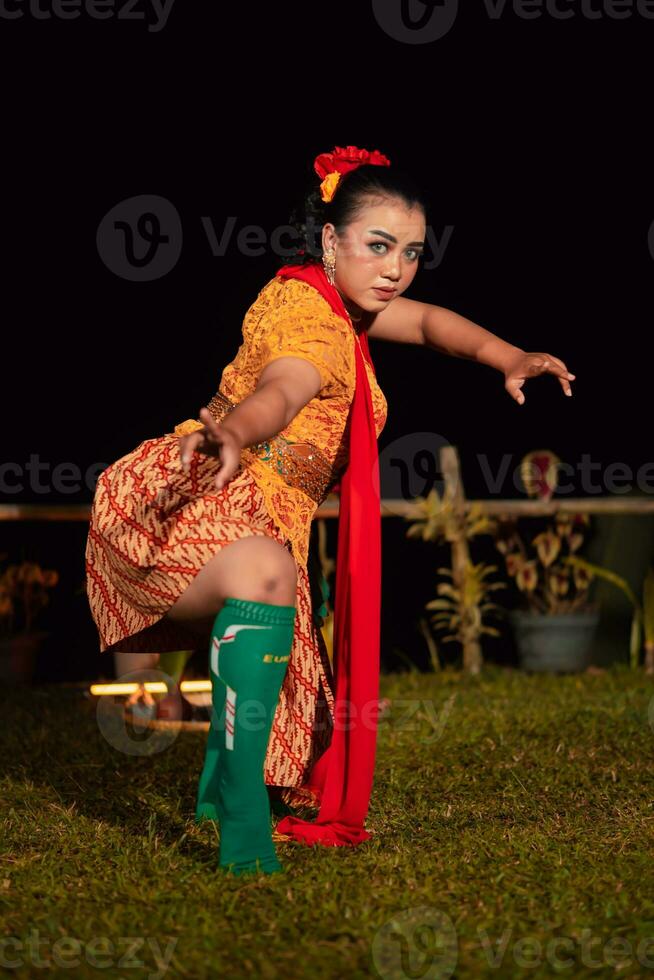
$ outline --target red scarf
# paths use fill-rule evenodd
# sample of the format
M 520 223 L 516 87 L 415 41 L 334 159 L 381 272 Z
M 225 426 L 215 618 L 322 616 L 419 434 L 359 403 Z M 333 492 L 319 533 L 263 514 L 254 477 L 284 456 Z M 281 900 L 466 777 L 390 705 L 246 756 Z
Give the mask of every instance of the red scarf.
M 368 810 L 374 773 L 378 719 L 381 589 L 381 529 L 379 464 L 376 432 L 370 388 L 363 358 L 373 367 L 366 333 L 363 328 L 355 341 L 356 387 L 350 411 L 349 462 L 340 482 L 339 516 L 337 550 L 333 668 L 335 687 L 335 719 L 330 745 L 315 765 L 305 786 L 315 793 L 320 803 L 320 812 L 313 823 L 290 815 L 276 825 L 278 831 L 306 844 L 357 845 L 372 837 L 363 827 Z M 351 322 L 338 290 L 328 282 L 322 262 L 312 262 L 308 265 L 285 266 L 276 273 L 283 278 L 299 278 L 315 287 L 338 315 Z

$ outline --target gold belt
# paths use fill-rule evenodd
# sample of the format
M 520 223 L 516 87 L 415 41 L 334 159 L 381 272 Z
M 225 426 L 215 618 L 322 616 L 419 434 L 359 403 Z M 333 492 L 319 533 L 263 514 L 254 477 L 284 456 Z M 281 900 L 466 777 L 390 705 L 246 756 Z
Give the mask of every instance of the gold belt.
M 243 451 L 263 462 L 280 475 L 288 485 L 301 490 L 318 504 L 322 503 L 328 495 L 331 485 L 337 481 L 339 474 L 321 450 L 312 443 L 295 443 L 278 434 L 271 439 L 254 444 Z M 207 407 L 216 421 L 220 421 L 237 406 L 219 390 L 213 397 Z

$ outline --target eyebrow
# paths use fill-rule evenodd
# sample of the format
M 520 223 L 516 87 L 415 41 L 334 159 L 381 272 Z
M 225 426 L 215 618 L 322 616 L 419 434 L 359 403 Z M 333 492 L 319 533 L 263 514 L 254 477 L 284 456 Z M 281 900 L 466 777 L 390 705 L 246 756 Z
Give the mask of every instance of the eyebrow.
M 378 229 L 371 229 L 368 233 L 380 235 L 385 238 L 394 243 L 397 243 L 397 239 L 395 237 L 388 233 Z M 425 241 L 416 241 L 408 243 L 409 246 L 416 246 L 424 248 L 425 244 Z

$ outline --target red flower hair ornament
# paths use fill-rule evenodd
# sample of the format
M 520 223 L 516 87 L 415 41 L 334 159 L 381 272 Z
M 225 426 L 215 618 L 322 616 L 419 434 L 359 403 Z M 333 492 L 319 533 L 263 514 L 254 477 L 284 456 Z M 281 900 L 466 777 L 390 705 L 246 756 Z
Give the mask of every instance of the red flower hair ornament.
M 322 201 L 331 202 L 342 175 L 364 164 L 384 166 L 390 166 L 390 160 L 377 150 L 370 151 L 353 146 L 341 147 L 336 146 L 330 153 L 319 154 L 314 160 L 314 170 L 321 179 L 320 187 Z

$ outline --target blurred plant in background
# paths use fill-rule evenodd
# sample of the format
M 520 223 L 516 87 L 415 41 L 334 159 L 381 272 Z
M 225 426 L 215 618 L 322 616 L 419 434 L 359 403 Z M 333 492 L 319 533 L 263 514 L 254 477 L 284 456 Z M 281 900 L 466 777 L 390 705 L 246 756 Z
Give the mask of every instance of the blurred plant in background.
M 645 636 L 645 666 L 648 673 L 654 672 L 654 570 L 650 568 L 643 584 L 643 604 L 639 601 L 625 578 L 610 570 L 597 565 L 577 556 L 567 558 L 568 563 L 591 578 L 596 576 L 610 582 L 623 592 L 632 604 L 633 612 L 630 635 L 630 667 L 635 668 L 639 663 L 643 632 Z
M 584 543 L 584 534 L 590 523 L 588 515 L 556 512 L 540 532 L 526 541 L 521 532 L 520 518 L 516 514 L 499 515 L 494 544 L 504 557 L 507 571 L 525 598 L 530 611 L 552 615 L 589 609 L 588 592 L 593 576 L 587 568 L 566 562 Z M 546 502 L 551 500 L 558 483 L 558 472 L 561 461 L 551 450 L 537 450 L 526 454 L 521 461 L 520 472 L 522 483 L 528 496 Z M 531 524 L 535 518 L 526 518 Z
M 646 672 L 650 674 L 654 673 L 654 568 L 650 567 L 644 580 L 643 595 L 643 611 L 645 642 L 645 660 L 644 664 Z
M 438 610 L 431 618 L 432 624 L 446 633 L 443 642 L 458 641 L 462 644 L 464 669 L 476 674 L 481 668 L 482 659 L 480 639 L 483 633 L 499 636 L 498 630 L 484 624 L 484 616 L 492 612 L 502 615 L 504 610 L 488 600 L 489 592 L 506 587 L 504 583 L 486 581 L 488 575 L 497 570 L 496 565 L 475 564 L 470 560 L 468 543 L 480 534 L 495 535 L 497 522 L 488 516 L 479 503 L 464 508 L 454 494 L 441 496 L 434 487 L 426 497 L 417 497 L 414 501 L 414 513 L 404 519 L 413 522 L 407 530 L 407 537 L 420 537 L 423 541 L 450 542 L 452 553 L 452 569 L 441 567 L 436 571 L 449 577 L 452 581 L 437 584 L 437 592 L 440 597 L 427 603 L 425 609 Z M 435 656 L 433 646 L 428 642 L 432 664 Z
M 441 597 L 427 602 L 426 608 L 432 610 L 441 610 L 431 617 L 432 623 L 438 627 L 445 628 L 448 634 L 444 637 L 443 642 L 459 641 L 464 647 L 478 642 L 482 634 L 500 636 L 499 630 L 483 623 L 483 615 L 492 612 L 503 615 L 503 608 L 487 600 L 488 592 L 506 587 L 504 582 L 485 582 L 486 577 L 497 570 L 496 565 L 474 564 L 468 560 L 465 566 L 463 581 L 460 587 L 450 583 L 439 583 L 436 590 Z M 441 567 L 438 572 L 453 578 L 452 569 Z
M 507 570 L 524 596 L 531 612 L 549 615 L 595 611 L 596 605 L 589 602 L 589 590 L 594 578 L 601 578 L 613 584 L 627 596 L 633 607 L 630 642 L 630 662 L 632 667 L 638 666 L 643 628 L 645 632 L 645 661 L 648 672 L 654 672 L 654 570 L 650 569 L 643 588 L 643 601 L 641 605 L 626 579 L 609 569 L 584 559 L 577 553 L 584 544 L 586 532 L 590 525 L 589 514 L 560 512 L 555 513 L 543 529 L 526 543 L 519 529 L 520 518 L 515 515 L 500 515 L 494 544 L 504 556 Z M 526 454 L 521 462 L 521 479 L 528 495 L 547 502 L 551 499 L 558 483 L 559 458 L 549 450 L 538 450 Z
M 504 557 L 507 571 L 525 598 L 530 610 L 553 615 L 577 611 L 588 611 L 588 591 L 594 575 L 588 566 L 567 561 L 584 543 L 584 530 L 589 524 L 589 515 L 557 513 L 552 520 L 551 525 L 525 541 L 519 529 L 519 518 L 511 515 L 501 515 L 498 520 L 498 528 L 495 538 L 495 545 Z
M 4 568 L 0 574 L 0 635 L 7 637 L 19 634 L 29 634 L 34 628 L 40 613 L 50 600 L 48 590 L 57 585 L 59 578 L 58 572 L 52 569 L 44 570 L 38 563 L 27 561 L 17 564 L 10 564 Z M 0 561 L 7 558 L 7 554 L 0 556 Z

